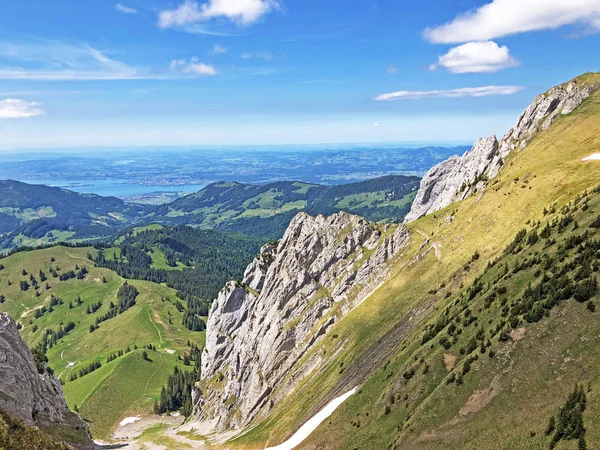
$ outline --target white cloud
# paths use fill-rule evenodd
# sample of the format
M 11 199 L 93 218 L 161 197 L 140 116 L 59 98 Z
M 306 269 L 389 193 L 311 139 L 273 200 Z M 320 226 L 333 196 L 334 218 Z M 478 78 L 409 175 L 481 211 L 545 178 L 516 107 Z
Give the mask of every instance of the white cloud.
M 397 72 L 397 68 L 395 64 L 391 64 L 386 70 L 387 73 L 390 74 L 396 74 Z
M 380 127 L 380 123 L 376 122 L 374 122 L 373 125 L 373 127 L 377 128 Z
M 400 91 L 379 95 L 374 99 L 378 101 L 382 101 L 398 99 L 403 99 L 440 98 L 475 97 L 495 96 L 496 95 L 509 95 L 514 94 L 524 89 L 522 86 L 484 86 L 482 87 L 473 87 L 445 90 L 417 91 Z
M 117 3 L 115 6 L 115 9 L 125 14 L 137 14 L 138 12 L 138 10 L 134 8 L 126 6 L 121 3 Z
M 18 62 L 11 66 L 0 66 L 0 79 L 26 80 L 37 81 L 60 81 L 83 80 L 99 81 L 120 80 L 140 80 L 144 79 L 159 80 L 179 79 L 186 76 L 207 75 L 213 75 L 217 73 L 214 67 L 200 63 L 194 58 L 188 63 L 183 60 L 178 69 L 169 71 L 167 67 L 156 70 L 132 67 L 125 63 L 110 57 L 106 53 L 87 45 L 73 45 L 50 42 L 31 44 L 16 44 L 0 42 L 0 59 L 9 61 L 14 60 Z M 21 63 L 27 63 L 28 68 L 20 67 Z
M 221 18 L 227 19 L 238 25 L 246 26 L 254 23 L 266 14 L 279 8 L 279 4 L 278 0 L 209 0 L 204 3 L 200 4 L 195 0 L 185 0 L 185 2 L 175 9 L 160 11 L 159 18 L 159 24 L 160 28 L 182 27 Z
M 47 113 L 42 109 L 40 108 L 41 104 L 36 102 L 31 102 L 18 99 L 6 99 L 0 101 L 0 119 L 11 119 L 26 118 L 44 115 Z
M 240 57 L 243 59 L 248 60 L 256 58 L 258 59 L 262 59 L 266 61 L 270 61 L 274 58 L 273 54 L 267 51 L 261 51 L 257 52 L 246 52 L 241 54 Z
M 438 67 L 442 67 L 453 73 L 484 73 L 495 72 L 506 68 L 515 67 L 520 64 L 516 59 L 511 56 L 509 49 L 505 46 L 500 46 L 496 43 L 492 41 L 487 41 L 483 42 L 470 42 L 451 49 L 445 54 L 438 58 L 438 63 L 431 66 L 432 71 Z
M 30 67 L 35 63 L 36 68 L 24 68 L 18 65 L 0 67 L 0 79 L 14 79 L 47 81 L 76 80 L 111 80 L 136 79 L 150 77 L 150 74 L 144 74 L 122 62 L 108 57 L 105 53 L 87 45 L 72 45 L 50 42 L 31 44 L 24 44 L 4 43 L 0 42 L 0 56 L 7 60 L 15 60 L 19 64 L 26 61 Z
M 600 30 L 600 0 L 495 0 L 474 10 L 463 13 L 444 25 L 432 28 L 427 28 L 424 32 L 426 39 L 433 43 L 460 43 L 472 41 L 484 41 L 509 35 L 527 32 L 558 28 L 562 26 L 574 24 L 581 24 L 596 31 Z
M 213 55 L 223 54 L 227 53 L 228 49 L 227 48 L 217 44 L 215 44 L 209 53 Z
M 193 58 L 189 61 L 184 59 L 178 60 L 173 60 L 170 65 L 171 69 L 187 74 L 194 75 L 209 76 L 213 76 L 217 74 L 217 71 L 214 66 L 200 62 L 199 62 L 197 58 Z

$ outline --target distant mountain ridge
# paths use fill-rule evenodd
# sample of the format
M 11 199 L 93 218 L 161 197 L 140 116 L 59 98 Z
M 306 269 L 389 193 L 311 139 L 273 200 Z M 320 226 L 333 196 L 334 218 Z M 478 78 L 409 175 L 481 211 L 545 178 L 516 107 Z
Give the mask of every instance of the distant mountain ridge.
M 211 228 L 276 239 L 280 239 L 291 220 L 300 210 L 312 215 L 329 215 L 344 211 L 362 216 L 371 221 L 400 222 L 408 212 L 420 180 L 414 176 L 391 175 L 361 182 L 332 186 L 326 186 L 295 181 L 276 182 L 262 186 L 232 182 L 213 183 L 196 193 L 159 207 L 148 219 L 164 225 L 191 224 L 206 228 Z
M 9 248 L 16 245 L 32 245 L 62 241 L 89 238 L 113 234 L 115 230 L 123 227 L 148 213 L 150 208 L 142 205 L 129 204 L 115 197 L 104 197 L 92 194 L 82 194 L 59 188 L 42 185 L 32 185 L 12 180 L 0 180 L 0 248 Z
M 413 176 L 388 176 L 360 182 L 332 187 L 294 181 L 282 181 L 261 186 L 230 182 L 213 183 L 198 192 L 158 207 L 125 202 L 115 197 L 104 197 L 92 194 L 81 194 L 64 189 L 9 180 L 0 181 L 0 249 L 103 238 L 114 235 L 129 227 L 154 223 L 170 226 L 185 225 L 242 233 L 268 239 L 279 239 L 294 216 L 302 210 L 314 215 L 321 214 L 329 215 L 344 210 L 377 221 L 400 222 L 408 212 L 421 179 Z

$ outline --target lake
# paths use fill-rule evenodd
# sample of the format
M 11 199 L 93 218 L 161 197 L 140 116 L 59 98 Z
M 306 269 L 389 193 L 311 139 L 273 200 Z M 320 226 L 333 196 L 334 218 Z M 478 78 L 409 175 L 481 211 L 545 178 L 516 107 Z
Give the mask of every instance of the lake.
M 39 184 L 62 188 L 81 193 L 89 193 L 106 196 L 128 197 L 143 194 L 147 194 L 157 192 L 166 192 L 191 193 L 199 191 L 204 188 L 207 184 L 179 185 L 141 185 L 128 183 L 124 180 L 111 179 L 105 180 L 30 180 L 20 179 L 20 181 L 30 184 Z

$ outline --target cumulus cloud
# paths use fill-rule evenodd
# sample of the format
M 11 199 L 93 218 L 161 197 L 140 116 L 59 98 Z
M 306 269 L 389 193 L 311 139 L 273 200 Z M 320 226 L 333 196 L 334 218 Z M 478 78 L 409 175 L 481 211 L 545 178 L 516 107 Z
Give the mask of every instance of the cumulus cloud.
M 516 67 L 519 63 L 516 59 L 511 56 L 509 49 L 505 46 L 500 46 L 496 43 L 492 41 L 486 41 L 484 42 L 471 42 L 452 48 L 445 54 L 439 57 L 437 64 L 432 65 L 431 69 L 434 70 L 440 67 L 444 68 L 453 73 L 489 73 L 512 67 Z
M 41 104 L 36 102 L 31 102 L 18 99 L 6 99 L 0 101 L 0 119 L 11 119 L 26 118 L 44 115 L 47 113 L 41 108 L 40 109 Z
M 184 59 L 178 60 L 173 60 L 170 65 L 170 68 L 173 70 L 179 71 L 186 74 L 194 75 L 209 76 L 213 76 L 217 74 L 217 71 L 213 65 L 207 64 L 200 62 L 197 58 L 193 58 L 188 61 Z
M 213 55 L 223 54 L 227 53 L 228 49 L 227 48 L 217 44 L 215 44 L 209 53 Z
M 471 87 L 447 90 L 415 91 L 400 91 L 379 95 L 374 99 L 378 101 L 384 101 L 398 99 L 411 99 L 434 98 L 438 97 L 445 98 L 470 97 L 480 97 L 500 95 L 509 95 L 514 94 L 524 89 L 522 86 L 484 86 L 482 87 Z
M 182 27 L 201 22 L 205 22 L 214 19 L 224 18 L 233 22 L 238 25 L 246 26 L 254 23 L 262 17 L 270 12 L 279 8 L 279 2 L 276 0 L 209 0 L 204 3 L 200 4 L 195 0 L 185 0 L 185 2 L 175 9 L 165 10 L 159 13 L 159 25 L 161 28 Z
M 443 43 L 450 44 L 474 41 L 485 41 L 509 35 L 527 32 L 558 28 L 565 25 L 580 24 L 587 28 L 600 32 L 600 0 L 495 0 L 474 10 L 463 13 L 444 25 L 426 29 L 424 32 L 426 39 L 433 43 Z
M 137 14 L 138 12 L 138 10 L 134 8 L 126 6 L 121 3 L 117 3 L 115 6 L 115 8 L 116 10 L 125 14 Z

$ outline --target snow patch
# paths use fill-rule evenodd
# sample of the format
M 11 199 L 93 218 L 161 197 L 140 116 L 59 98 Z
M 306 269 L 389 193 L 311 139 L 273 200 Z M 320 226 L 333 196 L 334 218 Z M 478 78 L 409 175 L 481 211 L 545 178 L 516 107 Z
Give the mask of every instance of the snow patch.
M 119 425 L 122 427 L 126 425 L 134 423 L 137 421 L 141 420 L 141 417 L 127 417 L 121 421 Z
M 600 153 L 596 153 L 582 159 L 582 161 L 600 161 Z
M 348 392 L 333 400 L 314 416 L 309 420 L 288 440 L 274 447 L 265 448 L 265 450 L 292 450 L 308 437 L 321 423 L 333 414 L 333 412 L 351 396 L 356 392 L 357 388 L 356 386 L 355 388 Z

